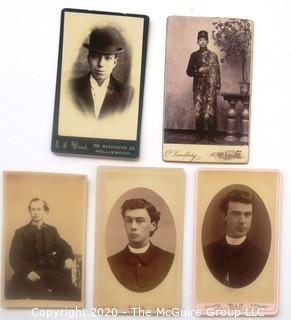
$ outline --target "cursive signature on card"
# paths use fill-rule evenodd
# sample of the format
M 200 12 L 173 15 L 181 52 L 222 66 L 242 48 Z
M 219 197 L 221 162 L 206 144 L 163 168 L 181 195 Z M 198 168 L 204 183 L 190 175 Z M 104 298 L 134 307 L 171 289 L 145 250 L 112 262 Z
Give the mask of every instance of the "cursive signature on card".
M 88 151 L 88 145 L 89 144 L 85 143 L 83 145 L 79 143 L 81 142 L 77 141 L 71 141 L 71 147 L 75 150 L 83 150 Z
M 183 158 L 183 160 L 192 161 L 198 161 L 202 158 L 200 156 L 194 153 L 187 151 L 185 152 L 178 150 L 175 149 L 175 150 L 170 149 L 165 152 L 165 157 L 177 158 L 178 159 Z

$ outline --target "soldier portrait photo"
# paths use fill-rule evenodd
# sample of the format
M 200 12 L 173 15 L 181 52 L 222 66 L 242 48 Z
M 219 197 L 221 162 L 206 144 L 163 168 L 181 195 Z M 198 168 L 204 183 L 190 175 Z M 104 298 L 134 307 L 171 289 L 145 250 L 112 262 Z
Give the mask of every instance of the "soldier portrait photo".
M 108 262 L 113 273 L 117 280 L 126 288 L 132 291 L 141 292 L 145 292 L 153 289 L 159 285 L 166 277 L 172 265 L 174 258 L 174 253 L 165 250 L 156 245 L 151 241 L 154 234 L 159 232 L 159 223 L 164 213 L 159 211 L 151 202 L 143 198 L 132 198 L 124 201 L 120 209 L 120 214 L 123 220 L 123 226 L 129 243 L 120 251 L 115 254 L 108 257 Z
M 251 189 L 242 185 L 235 185 L 223 189 L 218 193 L 209 206 L 203 224 L 203 233 L 202 238 L 204 258 L 211 274 L 223 285 L 232 288 L 241 288 L 247 286 L 257 279 L 264 268 L 267 261 L 270 248 L 271 235 L 270 222 L 266 208 L 257 194 Z M 219 231 L 215 231 L 218 227 L 222 227 Z
M 198 32 L 197 38 L 197 42 L 199 46 L 199 50 L 192 53 L 189 60 L 186 72 L 189 77 L 193 77 L 193 100 L 196 125 L 197 141 L 202 140 L 203 139 L 204 131 L 208 132 L 208 138 L 211 142 L 215 141 L 216 129 L 216 115 L 217 95 L 219 95 L 221 85 L 220 76 L 220 67 L 217 54 L 207 49 L 207 45 L 209 41 L 208 36 L 208 32 L 203 30 Z
M 86 176 L 46 173 L 4 172 L 5 195 L 4 200 L 4 257 L 3 261 L 4 273 L 4 305 L 8 307 L 33 307 L 38 306 L 47 307 L 84 306 L 84 281 L 83 266 L 85 251 L 86 183 Z
M 202 162 L 244 163 L 248 161 L 249 122 L 249 111 L 251 76 L 252 48 L 252 22 L 247 19 L 170 16 L 167 21 L 167 33 L 164 96 L 164 122 L 163 159 L 167 161 Z

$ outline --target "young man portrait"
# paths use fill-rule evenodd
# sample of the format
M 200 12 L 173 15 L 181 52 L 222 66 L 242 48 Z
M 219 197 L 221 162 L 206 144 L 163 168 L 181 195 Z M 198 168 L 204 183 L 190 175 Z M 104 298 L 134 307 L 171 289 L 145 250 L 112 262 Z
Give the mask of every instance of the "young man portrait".
M 206 263 L 211 273 L 219 282 L 228 287 L 235 288 L 239 288 L 244 287 L 252 283 L 259 275 L 262 271 L 267 261 L 268 255 L 250 239 L 249 234 L 255 214 L 254 209 L 254 198 L 252 192 L 236 189 L 227 194 L 222 200 L 220 204 L 220 208 L 222 213 L 222 217 L 225 227 L 225 235 L 219 240 L 209 244 L 203 247 L 203 251 Z
M 121 251 L 113 255 L 108 257 L 108 262 L 113 273 L 116 278 L 123 286 L 132 291 L 141 292 L 152 290 L 164 280 L 170 269 L 174 259 L 174 254 L 170 252 L 166 251 L 155 245 L 151 242 L 151 238 L 155 232 L 158 232 L 158 226 L 161 214 L 153 204 L 145 199 L 141 198 L 133 198 L 125 201 L 121 207 L 121 211 L 124 227 L 128 240 L 128 245 Z
M 130 104 L 133 96 L 133 88 L 128 84 L 117 80 L 112 74 L 118 63 L 120 55 L 125 51 L 121 46 L 121 41 L 119 32 L 115 28 L 109 27 L 103 28 L 97 28 L 92 31 L 89 38 L 89 43 L 84 43 L 82 46 L 88 50 L 87 60 L 90 72 L 81 77 L 71 80 L 70 86 L 73 98 L 76 106 L 84 115 L 92 117 L 97 120 L 108 116 L 114 113 L 119 113 L 125 111 Z
M 199 50 L 192 53 L 189 60 L 186 72 L 189 77 L 193 77 L 193 95 L 194 109 L 196 121 L 196 136 L 197 142 L 205 138 L 205 134 L 207 134 L 207 140 L 211 142 L 215 142 L 215 137 L 217 129 L 217 119 L 216 115 L 217 103 L 217 97 L 219 93 L 221 84 L 220 77 L 220 68 L 218 58 L 216 54 L 207 48 L 208 42 L 208 32 L 203 30 L 198 32 L 197 41 L 199 48 Z

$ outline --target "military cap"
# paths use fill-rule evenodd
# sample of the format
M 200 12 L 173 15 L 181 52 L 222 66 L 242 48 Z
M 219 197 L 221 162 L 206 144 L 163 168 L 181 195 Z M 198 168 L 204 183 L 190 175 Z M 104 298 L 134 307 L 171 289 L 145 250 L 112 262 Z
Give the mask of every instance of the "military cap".
M 208 41 L 208 32 L 203 30 L 202 30 L 198 32 L 197 40 L 199 40 L 201 38 L 206 38 Z

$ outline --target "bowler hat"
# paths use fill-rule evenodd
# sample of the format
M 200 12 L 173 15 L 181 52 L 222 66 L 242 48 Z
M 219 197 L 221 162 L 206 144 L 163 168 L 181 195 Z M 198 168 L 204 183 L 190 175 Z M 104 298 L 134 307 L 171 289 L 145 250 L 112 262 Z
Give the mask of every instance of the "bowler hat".
M 197 40 L 199 40 L 201 38 L 206 38 L 208 41 L 208 32 L 203 30 L 202 30 L 198 32 Z
M 83 46 L 91 51 L 103 54 L 116 54 L 120 53 L 124 51 L 124 49 L 120 47 L 120 36 L 116 29 L 105 27 L 107 28 L 101 28 L 95 29 L 91 32 L 89 40 L 89 44 L 84 42 Z

